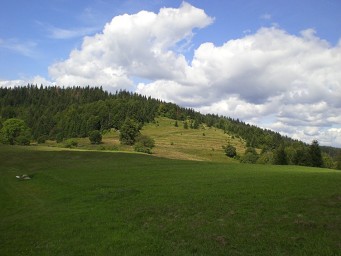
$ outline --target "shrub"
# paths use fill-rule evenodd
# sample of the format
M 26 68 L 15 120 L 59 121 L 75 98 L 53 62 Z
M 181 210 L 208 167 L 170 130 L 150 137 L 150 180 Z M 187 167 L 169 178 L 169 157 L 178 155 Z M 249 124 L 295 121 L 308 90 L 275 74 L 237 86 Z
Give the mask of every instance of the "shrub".
M 46 135 L 42 135 L 44 136 L 40 136 L 37 140 L 37 143 L 40 144 L 41 144 L 45 143 L 48 138 Z
M 57 135 L 56 133 L 56 141 L 57 143 L 61 143 L 63 141 L 64 137 L 62 133 L 58 133 Z
M 240 158 L 240 162 L 245 163 L 249 163 L 253 164 L 256 163 L 259 157 L 255 149 L 251 147 L 250 147 L 246 149 L 245 154 L 245 155 Z
M 224 147 L 223 146 L 225 153 L 225 155 L 231 158 L 233 158 L 237 155 L 236 148 L 233 146 L 229 144 L 230 145 L 228 145 Z
M 77 147 L 78 146 L 78 142 L 73 139 L 68 139 L 67 141 L 66 139 L 64 146 L 67 148 Z
M 101 131 L 95 130 L 91 132 L 90 131 L 89 139 L 92 145 L 93 144 L 100 144 L 102 141 L 102 136 L 100 132 Z
M 151 137 L 144 135 L 139 135 L 136 139 L 136 144 L 135 142 L 134 150 L 137 152 L 141 152 L 151 154 L 152 152 L 151 150 L 154 146 L 155 148 L 155 141 Z

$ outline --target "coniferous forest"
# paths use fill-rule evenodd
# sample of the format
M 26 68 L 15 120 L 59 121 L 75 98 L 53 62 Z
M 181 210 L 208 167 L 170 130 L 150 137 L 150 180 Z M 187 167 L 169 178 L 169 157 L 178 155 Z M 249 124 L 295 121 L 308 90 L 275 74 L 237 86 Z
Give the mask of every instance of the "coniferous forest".
M 245 141 L 247 149 L 240 161 L 246 163 L 262 163 L 287 164 L 333 168 L 339 168 L 341 162 L 340 158 L 341 150 L 336 148 L 319 146 L 318 142 L 314 141 L 309 145 L 297 140 L 292 139 L 270 130 L 260 128 L 228 117 L 211 114 L 202 114 L 189 108 L 184 108 L 175 104 L 125 91 L 118 91 L 114 93 L 110 93 L 98 87 L 48 87 L 32 85 L 28 85 L 24 87 L 6 88 L 0 88 L 0 130 L 8 119 L 17 119 L 24 121 L 30 130 L 29 140 L 39 141 L 49 139 L 59 142 L 68 138 L 87 137 L 94 131 L 102 132 L 113 128 L 119 130 L 127 119 L 131 119 L 137 122 L 140 126 L 153 121 L 155 117 L 162 116 L 181 121 L 190 120 L 190 128 L 197 129 L 204 123 L 208 126 L 219 128 L 232 135 L 241 138 Z M 260 154 L 256 152 L 256 148 L 261 150 Z M 28 144 L 25 139 L 21 144 Z

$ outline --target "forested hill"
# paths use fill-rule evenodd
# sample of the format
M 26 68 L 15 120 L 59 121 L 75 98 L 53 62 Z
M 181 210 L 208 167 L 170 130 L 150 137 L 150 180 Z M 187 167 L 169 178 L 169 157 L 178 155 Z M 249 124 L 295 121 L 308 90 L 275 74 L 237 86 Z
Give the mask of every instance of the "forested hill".
M 94 130 L 104 131 L 113 128 L 120 129 L 124 121 L 128 118 L 134 119 L 142 125 L 152 121 L 158 116 L 162 116 L 181 121 L 187 121 L 190 128 L 198 129 L 202 123 L 221 129 L 234 136 L 241 137 L 248 147 L 261 149 L 263 153 L 270 151 L 285 149 L 290 158 L 290 163 L 305 165 L 309 165 L 307 150 L 308 145 L 281 135 L 275 132 L 247 124 L 237 119 L 211 114 L 204 115 L 191 109 L 181 107 L 175 104 L 124 91 L 118 91 L 114 93 L 109 93 L 98 87 L 71 87 L 64 88 L 29 85 L 25 87 L 0 88 L 0 129 L 4 121 L 11 118 L 18 118 L 24 120 L 31 130 L 32 138 L 36 141 L 41 137 L 59 141 L 66 138 L 79 137 L 86 137 Z M 339 154 L 339 150 L 325 146 L 324 151 L 335 157 Z
M 201 123 L 205 123 L 209 126 L 213 126 L 224 130 L 229 133 L 242 137 L 246 141 L 249 146 L 262 148 L 267 147 L 275 148 L 281 143 L 294 141 L 277 133 L 259 128 L 231 118 L 210 114 L 204 115 L 197 112 L 192 109 L 184 108 L 172 103 L 168 103 L 155 99 L 124 91 L 119 91 L 113 94 L 106 92 L 102 88 L 84 87 L 61 88 L 59 87 L 39 87 L 30 85 L 25 87 L 7 88 L 0 88 L 0 96 L 1 118 L 2 122 L 7 119 L 16 117 L 24 120 L 32 130 L 33 139 L 36 139 L 43 135 L 53 139 L 58 135 L 64 138 L 77 137 L 85 137 L 93 130 L 106 130 L 112 128 L 119 129 L 126 118 L 130 118 L 134 119 L 142 124 L 152 121 L 156 116 L 164 116 L 180 121 L 191 120 L 192 128 L 198 128 Z

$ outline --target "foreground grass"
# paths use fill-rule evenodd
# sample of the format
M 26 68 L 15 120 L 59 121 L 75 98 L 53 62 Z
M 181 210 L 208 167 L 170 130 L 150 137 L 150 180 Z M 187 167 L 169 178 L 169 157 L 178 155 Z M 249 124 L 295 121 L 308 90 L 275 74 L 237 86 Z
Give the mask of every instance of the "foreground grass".
M 14 147 L 0 146 L 0 255 L 341 255 L 341 172 L 321 169 L 287 166 L 271 166 L 232 164 L 170 160 L 137 154 L 67 151 L 46 151 L 32 150 L 33 147 Z M 27 173 L 33 177 L 28 181 L 19 181 L 14 176 Z

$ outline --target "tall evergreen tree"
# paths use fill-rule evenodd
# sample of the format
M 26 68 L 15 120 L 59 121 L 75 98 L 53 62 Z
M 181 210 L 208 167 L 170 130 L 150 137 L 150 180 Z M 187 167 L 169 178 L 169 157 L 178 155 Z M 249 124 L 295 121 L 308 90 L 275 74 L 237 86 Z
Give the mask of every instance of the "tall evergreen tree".
M 323 161 L 321 152 L 318 141 L 317 140 L 313 140 L 313 141 L 309 148 L 309 152 L 311 157 L 311 166 L 316 167 L 322 167 L 323 165 Z

